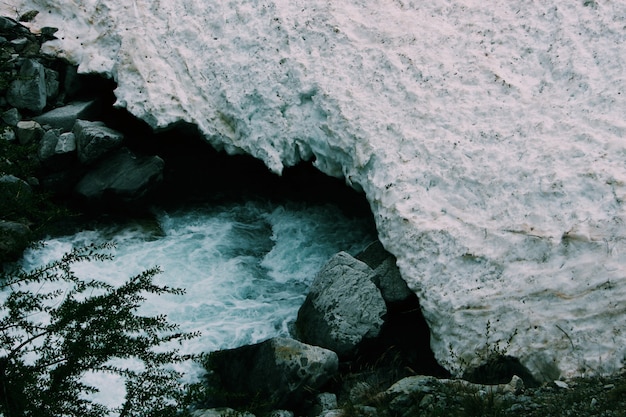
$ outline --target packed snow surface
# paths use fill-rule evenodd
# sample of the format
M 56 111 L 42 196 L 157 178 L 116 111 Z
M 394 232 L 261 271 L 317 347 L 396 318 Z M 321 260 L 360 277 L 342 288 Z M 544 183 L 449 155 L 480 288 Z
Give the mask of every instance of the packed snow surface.
M 80 71 L 104 73 L 118 81 L 117 103 L 157 129 L 181 120 L 196 124 L 216 148 L 255 155 L 276 172 L 299 161 L 314 159 L 318 168 L 365 192 L 376 218 L 380 241 L 397 257 L 403 276 L 419 296 L 432 333 L 432 348 L 442 364 L 455 373 L 467 363 L 479 364 L 492 349 L 517 357 L 539 377 L 550 378 L 616 370 L 624 364 L 626 353 L 626 235 L 624 204 L 626 194 L 626 2 L 612 0 L 524 1 L 294 0 L 167 1 L 151 0 L 19 0 L 1 4 L 4 14 L 33 9 L 41 11 L 30 27 L 55 26 L 59 40 L 48 43 L 45 50 L 74 60 Z

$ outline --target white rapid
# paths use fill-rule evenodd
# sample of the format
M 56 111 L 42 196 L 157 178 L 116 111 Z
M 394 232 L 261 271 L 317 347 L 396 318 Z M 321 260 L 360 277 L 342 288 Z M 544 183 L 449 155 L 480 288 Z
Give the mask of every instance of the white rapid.
M 149 315 L 165 314 L 185 332 L 201 332 L 201 336 L 184 343 L 182 353 L 201 353 L 253 343 L 275 336 L 289 336 L 289 323 L 295 320 L 299 308 L 306 296 L 308 286 L 321 266 L 340 249 L 356 254 L 375 238 L 369 220 L 346 217 L 337 207 L 330 205 L 308 206 L 298 203 L 280 205 L 266 202 L 251 201 L 245 204 L 231 204 L 213 207 L 199 206 L 170 212 L 158 211 L 154 219 L 140 221 L 134 220 L 47 240 L 44 247 L 27 251 L 22 262 L 25 268 L 36 267 L 58 258 L 73 247 L 93 243 L 116 242 L 113 261 L 75 264 L 76 274 L 83 278 L 95 278 L 113 284 L 121 284 L 130 277 L 158 264 L 164 271 L 155 277 L 155 282 L 185 289 L 186 295 L 150 296 L 140 311 Z M 124 396 L 123 386 L 105 375 L 88 375 L 87 381 L 103 388 L 96 398 L 99 402 L 113 406 L 118 405 Z M 191 381 L 202 371 L 192 363 L 181 369 Z

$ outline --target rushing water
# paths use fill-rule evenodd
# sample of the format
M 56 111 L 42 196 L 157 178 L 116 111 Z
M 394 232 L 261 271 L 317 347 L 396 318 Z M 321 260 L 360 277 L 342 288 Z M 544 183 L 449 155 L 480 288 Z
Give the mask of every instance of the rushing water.
M 334 205 L 307 205 L 296 203 L 282 204 L 253 201 L 248 203 L 216 206 L 199 206 L 171 211 L 155 211 L 153 219 L 140 221 L 134 220 L 47 240 L 42 248 L 27 251 L 22 261 L 25 268 L 35 267 L 56 259 L 76 246 L 112 241 L 116 243 L 114 261 L 77 264 L 74 270 L 82 278 L 95 278 L 113 284 L 120 284 L 132 276 L 157 265 L 164 271 L 155 278 L 156 283 L 186 289 L 186 295 L 151 296 L 142 308 L 141 314 L 165 314 L 184 331 L 201 331 L 201 336 L 188 342 L 183 348 L 184 353 L 207 352 L 256 342 L 275 336 L 289 335 L 289 324 L 295 320 L 299 308 L 316 273 L 333 254 L 341 250 L 355 254 L 375 238 L 370 221 L 362 218 L 348 218 Z M 123 391 L 114 392 L 109 389 L 99 400 L 114 405 Z M 92 382 L 98 384 L 98 377 L 90 376 Z M 191 367 L 187 372 L 192 374 L 198 370 Z

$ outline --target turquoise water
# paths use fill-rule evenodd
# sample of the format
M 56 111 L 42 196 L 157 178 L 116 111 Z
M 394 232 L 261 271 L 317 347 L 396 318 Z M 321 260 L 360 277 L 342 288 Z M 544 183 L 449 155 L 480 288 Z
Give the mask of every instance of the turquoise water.
M 113 284 L 118 284 L 150 267 L 158 265 L 164 271 L 155 278 L 155 282 L 185 289 L 186 295 L 150 296 L 142 308 L 141 314 L 165 314 L 184 331 L 201 331 L 201 336 L 186 343 L 182 348 L 184 353 L 200 353 L 258 342 L 274 336 L 287 336 L 315 274 L 332 255 L 341 250 L 356 254 L 375 238 L 369 219 L 348 218 L 334 205 L 307 206 L 299 203 L 279 204 L 260 201 L 216 206 L 198 206 L 170 211 L 156 210 L 153 219 L 130 220 L 47 240 L 44 247 L 26 251 L 22 265 L 28 269 L 58 258 L 74 247 L 86 244 L 115 241 L 114 261 L 77 264 L 74 271 L 82 278 L 95 278 Z M 87 380 L 95 384 L 105 384 L 108 388 L 99 395 L 98 400 L 108 404 L 115 404 L 123 395 L 123 387 L 107 379 L 106 375 L 88 375 Z M 201 370 L 190 363 L 188 369 L 183 369 L 192 381 Z

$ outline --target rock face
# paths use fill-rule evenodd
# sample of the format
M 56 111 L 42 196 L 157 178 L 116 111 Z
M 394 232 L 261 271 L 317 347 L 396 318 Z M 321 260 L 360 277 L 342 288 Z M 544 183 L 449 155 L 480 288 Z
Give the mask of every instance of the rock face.
M 123 134 L 108 127 L 104 123 L 96 121 L 95 122 L 82 120 L 77 120 L 73 127 L 73 132 L 76 139 L 78 154 L 78 158 L 82 164 L 90 164 L 96 161 L 114 149 L 120 147 L 124 139 Z
M 414 295 L 408 287 L 396 265 L 397 261 L 395 257 L 385 250 L 379 240 L 371 244 L 364 250 L 360 253 L 356 255 L 357 259 L 367 264 L 373 271 L 375 275 L 372 281 L 380 291 L 383 298 L 387 304 L 400 303 L 407 301 Z
M 90 116 L 97 114 L 98 104 L 94 99 L 89 101 L 78 101 L 52 110 L 34 118 L 34 120 L 43 125 L 49 125 L 53 128 L 62 130 L 63 131 L 70 131 L 78 119 L 89 120 Z
M 327 348 L 337 353 L 341 358 L 354 352 L 361 342 L 377 337 L 383 325 L 383 317 L 387 311 L 385 303 L 380 292 L 373 282 L 375 274 L 367 265 L 344 252 L 340 252 L 332 258 L 317 275 L 309 289 L 309 294 L 299 311 L 296 323 L 299 339 L 307 343 Z
M 499 345 L 538 375 L 549 377 L 616 370 L 624 364 L 626 342 L 624 301 L 626 297 L 626 173 L 623 110 L 626 106 L 624 2 L 548 1 L 519 5 L 508 1 L 422 2 L 307 1 L 161 2 L 159 8 L 114 0 L 97 9 L 82 1 L 61 0 L 51 13 L 41 13 L 31 25 L 59 27 L 58 40 L 43 44 L 46 52 L 60 54 L 79 64 L 79 71 L 108 74 L 117 81 L 117 103 L 156 128 L 183 121 L 195 124 L 215 148 L 256 156 L 277 173 L 301 160 L 313 160 L 320 170 L 364 191 L 374 212 L 381 242 L 397 259 L 402 276 L 419 299 L 432 333 L 431 343 L 439 362 L 460 375 L 465 364 L 479 365 L 484 352 Z M 9 7 L 27 10 L 38 8 L 39 0 L 16 0 Z
M 110 204 L 135 202 L 145 196 L 157 186 L 162 179 L 164 164 L 163 160 L 157 156 L 146 156 L 138 157 L 127 149 L 123 148 L 101 161 L 80 180 L 76 187 L 76 193 L 92 204 L 97 203 L 106 203 Z
M 6 97 L 8 102 L 16 108 L 21 109 L 28 110 L 35 113 L 40 113 L 46 105 L 47 99 L 46 72 L 44 66 L 35 60 L 31 59 L 25 59 L 20 68 L 19 75 L 11 84 Z
M 299 405 L 305 397 L 309 396 L 325 384 L 338 371 L 338 358 L 334 352 L 319 347 L 307 345 L 288 338 L 275 338 L 253 345 L 248 345 L 235 349 L 213 352 L 209 358 L 210 368 L 219 375 L 222 387 L 249 403 L 256 402 L 266 404 L 270 409 L 288 406 Z

